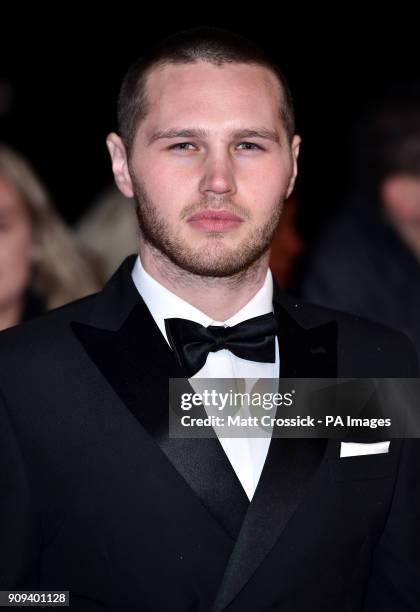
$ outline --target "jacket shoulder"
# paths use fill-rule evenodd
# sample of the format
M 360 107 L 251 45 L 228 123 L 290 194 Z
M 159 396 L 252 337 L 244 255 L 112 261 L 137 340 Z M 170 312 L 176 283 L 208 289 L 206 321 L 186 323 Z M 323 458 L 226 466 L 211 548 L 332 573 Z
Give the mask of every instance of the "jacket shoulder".
M 360 360 L 360 364 L 369 364 L 369 371 L 375 363 L 375 371 L 383 372 L 382 376 L 397 376 L 415 377 L 419 375 L 418 361 L 415 349 L 410 339 L 402 332 L 366 318 L 343 311 L 329 308 L 301 300 L 276 288 L 274 298 L 283 306 L 290 316 L 304 328 L 308 329 L 328 324 L 335 323 L 337 330 L 337 348 L 339 361 L 343 362 Z

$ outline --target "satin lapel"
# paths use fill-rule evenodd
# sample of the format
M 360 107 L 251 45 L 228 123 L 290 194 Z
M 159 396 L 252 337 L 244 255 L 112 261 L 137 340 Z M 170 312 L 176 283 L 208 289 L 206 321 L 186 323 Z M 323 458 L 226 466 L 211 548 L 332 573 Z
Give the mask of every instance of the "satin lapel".
M 278 540 L 307 492 L 314 475 L 321 462 L 327 448 L 327 439 L 289 439 L 272 437 L 269 450 L 262 474 L 225 572 L 212 612 L 219 612 L 225 608 L 243 588 Z M 315 377 L 336 378 L 337 366 L 337 330 L 334 322 L 329 322 L 320 326 L 305 329 L 290 313 L 285 305 L 275 299 L 273 303 L 279 326 L 280 371 L 283 378 Z
M 107 304 L 99 303 L 88 324 L 77 322 L 71 324 L 74 332 L 89 356 L 106 380 L 145 430 L 150 434 L 180 475 L 184 478 L 209 512 L 231 537 L 232 541 L 236 539 L 249 504 L 247 497 L 217 438 L 209 439 L 187 439 L 169 438 L 168 431 L 169 399 L 168 377 L 186 378 L 184 372 L 179 368 L 171 351 L 145 304 L 138 294 L 131 295 L 131 310 L 118 330 Z M 115 292 L 108 291 L 111 300 L 117 301 Z M 119 304 L 126 304 L 121 298 L 127 288 L 120 293 Z M 106 329 L 96 327 L 97 320 L 102 326 L 106 324 Z

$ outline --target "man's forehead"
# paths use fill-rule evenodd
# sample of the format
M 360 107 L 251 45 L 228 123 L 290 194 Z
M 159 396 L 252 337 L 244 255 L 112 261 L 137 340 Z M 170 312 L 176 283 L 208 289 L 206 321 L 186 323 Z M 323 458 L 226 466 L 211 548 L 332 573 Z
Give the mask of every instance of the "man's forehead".
M 221 131 L 225 133 L 242 130 L 271 131 L 278 125 L 280 98 L 279 87 L 276 77 L 272 76 L 269 70 L 257 65 L 234 64 L 223 67 L 215 66 L 207 62 L 195 62 L 197 63 L 165 66 L 149 75 L 146 92 L 149 107 L 144 127 L 149 139 L 156 133 L 165 130 L 179 131 L 183 129 L 188 130 L 193 126 L 203 131 Z M 166 70 L 166 76 L 162 73 Z

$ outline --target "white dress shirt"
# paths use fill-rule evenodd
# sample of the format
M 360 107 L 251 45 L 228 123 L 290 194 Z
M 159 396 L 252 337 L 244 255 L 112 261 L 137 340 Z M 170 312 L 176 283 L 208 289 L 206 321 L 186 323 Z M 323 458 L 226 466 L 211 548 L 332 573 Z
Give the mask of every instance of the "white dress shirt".
M 164 319 L 177 317 L 191 320 L 206 327 L 212 325 L 233 326 L 245 320 L 273 311 L 272 299 L 273 295 L 273 281 L 271 272 L 268 268 L 264 284 L 253 298 L 234 315 L 225 321 L 216 321 L 173 293 L 158 282 L 145 271 L 138 255 L 132 273 L 132 279 L 161 332 L 169 344 L 164 323 Z M 256 489 L 266 459 L 271 437 L 250 438 L 250 437 L 237 438 L 218 437 L 220 442 L 250 501 Z M 275 363 L 252 362 L 238 357 L 226 349 L 209 353 L 205 365 L 189 380 L 193 386 L 193 378 L 247 378 L 248 390 L 252 379 L 267 378 L 279 378 L 279 353 L 278 342 L 276 337 L 276 358 Z

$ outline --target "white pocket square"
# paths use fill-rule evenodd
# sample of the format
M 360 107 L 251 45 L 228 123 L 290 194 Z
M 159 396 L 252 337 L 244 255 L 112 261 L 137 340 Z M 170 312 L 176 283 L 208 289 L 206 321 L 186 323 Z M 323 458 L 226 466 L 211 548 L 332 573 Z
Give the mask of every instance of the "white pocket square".
M 340 453 L 340 457 L 346 457 L 363 455 L 388 453 L 389 449 L 390 441 L 380 441 L 382 442 L 368 443 L 361 443 L 345 442 L 341 442 Z

